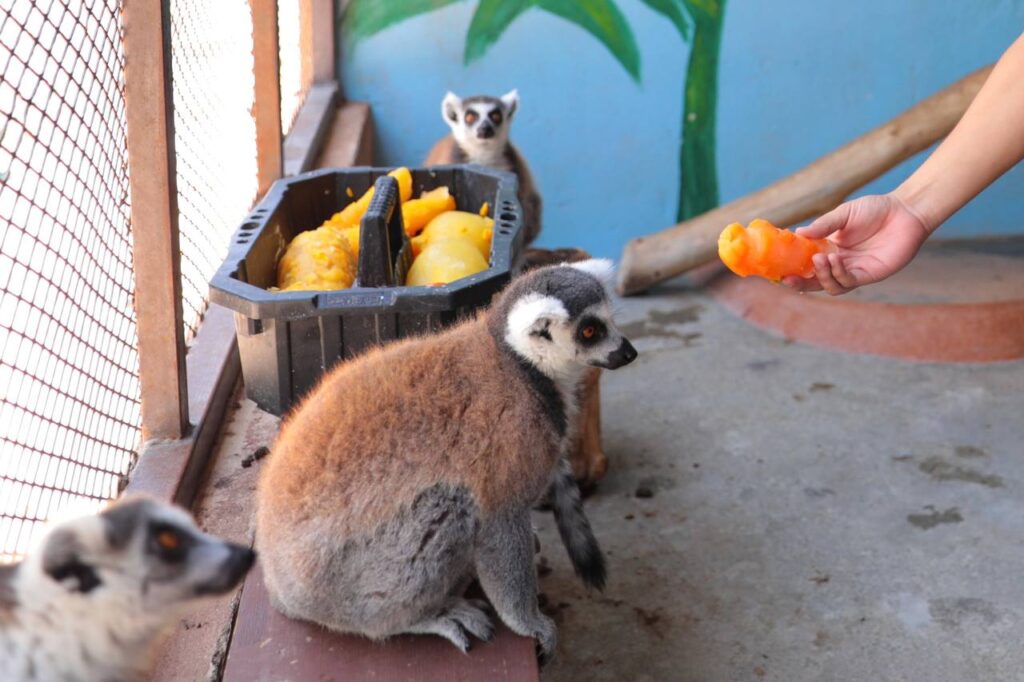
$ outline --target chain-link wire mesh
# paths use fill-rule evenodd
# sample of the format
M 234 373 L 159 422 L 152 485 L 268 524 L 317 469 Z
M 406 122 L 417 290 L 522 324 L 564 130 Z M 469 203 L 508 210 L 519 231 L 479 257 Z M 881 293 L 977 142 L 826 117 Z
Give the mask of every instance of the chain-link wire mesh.
M 255 122 L 251 114 L 254 96 L 252 18 L 247 0 L 170 0 L 171 51 L 182 283 L 185 332 L 188 339 L 193 338 L 207 306 L 208 281 L 226 254 L 231 232 L 256 199 L 257 181 Z
M 129 217 L 119 0 L 3 0 L 0 4 L 0 338 L 0 562 L 23 553 L 45 520 L 72 507 L 89 510 L 117 494 L 136 457 L 140 423 L 136 324 L 132 302 L 134 288 Z
M 286 135 L 290 130 L 309 90 L 310 84 L 310 75 L 303 72 L 301 41 L 301 16 L 299 0 L 278 0 L 279 61 L 282 134 Z
M 121 0 L 3 0 L 0 4 L 0 418 L 0 562 L 22 555 L 47 519 L 73 508 L 75 512 L 93 510 L 120 491 L 136 458 L 140 433 L 137 333 L 135 324 L 121 30 Z M 185 337 L 193 338 L 207 306 L 207 281 L 224 257 L 233 227 L 252 205 L 257 189 L 255 124 L 251 114 L 254 82 L 252 24 L 248 0 L 170 0 L 171 56 Z M 301 82 L 297 1 L 283 0 L 289 43 L 282 67 L 295 84 Z M 290 85 L 281 100 L 296 111 L 304 95 L 302 85 Z

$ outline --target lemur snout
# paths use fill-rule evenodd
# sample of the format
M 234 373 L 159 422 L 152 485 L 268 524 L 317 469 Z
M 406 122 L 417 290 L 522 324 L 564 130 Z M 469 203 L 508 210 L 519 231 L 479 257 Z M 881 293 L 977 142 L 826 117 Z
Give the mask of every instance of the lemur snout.
M 240 545 L 233 545 L 231 548 L 232 553 L 229 560 L 231 567 L 236 574 L 235 579 L 239 579 L 246 574 L 253 565 L 257 556 L 255 551 L 248 547 Z
M 240 581 L 248 572 L 255 562 L 256 556 L 256 552 L 247 546 L 232 544 L 229 547 L 230 554 L 225 563 L 225 577 L 229 583 L 228 588 L 232 587 Z
M 487 121 L 483 121 L 478 127 L 476 131 L 476 136 L 481 139 L 489 139 L 495 136 L 495 130 Z
M 608 355 L 606 362 L 603 366 L 608 369 L 617 369 L 630 363 L 637 358 L 638 353 L 628 339 L 623 338 L 619 347 Z
M 248 572 L 255 562 L 256 553 L 248 547 L 232 543 L 225 543 L 228 550 L 228 555 L 221 565 L 220 574 L 213 579 L 197 587 L 197 593 L 211 595 L 222 594 L 234 588 Z

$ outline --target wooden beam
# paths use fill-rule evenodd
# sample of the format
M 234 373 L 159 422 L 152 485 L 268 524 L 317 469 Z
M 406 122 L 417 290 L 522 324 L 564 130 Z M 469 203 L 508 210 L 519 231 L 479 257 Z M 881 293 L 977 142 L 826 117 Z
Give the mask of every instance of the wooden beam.
M 851 193 L 948 134 L 960 119 L 992 70 L 990 66 L 982 68 L 912 107 L 897 117 L 770 186 L 652 235 L 635 239 L 627 243 L 622 255 L 618 284 L 619 293 L 626 295 L 638 293 L 656 284 L 717 258 L 717 237 L 726 225 L 733 222 L 745 223 L 755 218 L 764 218 L 780 226 L 789 226 L 831 210 Z
M 333 0 L 300 0 L 300 45 L 302 57 L 302 84 L 317 84 L 335 81 L 336 66 L 335 60 L 334 28 L 336 20 Z
M 373 164 L 373 125 L 369 104 L 362 102 L 347 102 L 338 108 L 331 124 L 315 166 L 317 168 L 341 168 L 355 166 L 368 166 Z
M 188 431 L 188 405 L 182 304 L 170 60 L 170 27 L 168 3 L 149 0 L 124 0 L 122 7 L 126 115 L 135 283 L 135 303 L 138 335 L 142 430 L 143 439 L 179 439 Z
M 234 542 L 251 545 L 255 519 L 255 490 L 261 466 L 259 461 L 247 467 L 243 464 L 259 446 L 272 444 L 280 419 L 260 410 L 253 402 L 241 399 L 241 391 L 235 391 L 231 402 L 238 400 L 226 418 L 231 424 L 219 438 L 202 486 L 191 508 L 199 525 L 206 532 Z M 171 682 L 221 680 L 223 662 L 230 644 L 242 585 L 228 594 L 190 607 L 187 619 L 180 622 L 155 658 L 146 682 Z M 267 680 L 266 675 L 257 675 L 253 680 Z
M 146 444 L 141 451 L 138 463 L 132 472 L 126 492 L 141 492 L 188 507 L 192 504 L 221 430 L 240 372 L 240 364 L 234 326 L 234 313 L 220 306 L 211 304 L 187 355 L 187 378 L 189 389 L 189 415 L 194 426 L 186 437 L 171 441 L 155 441 Z
M 539 682 L 534 639 L 515 635 L 496 620 L 494 636 L 489 642 L 474 641 L 471 649 L 463 654 L 442 637 L 405 635 L 390 638 L 385 642 L 377 642 L 359 636 L 335 633 L 312 623 L 289 619 L 272 608 L 263 580 L 261 567 L 257 565 L 246 577 L 232 640 L 222 678 L 223 682 L 249 682 L 253 680 L 416 680 L 422 682 L 444 681 Z
M 281 177 L 283 169 L 283 151 L 282 142 L 280 77 L 277 0 L 250 0 L 253 25 L 254 85 L 253 115 L 256 127 L 258 190 L 260 197 L 267 191 L 272 183 Z
M 337 83 L 331 82 L 313 85 L 310 89 L 284 144 L 284 174 L 289 176 L 312 169 L 321 149 L 323 142 L 336 113 Z

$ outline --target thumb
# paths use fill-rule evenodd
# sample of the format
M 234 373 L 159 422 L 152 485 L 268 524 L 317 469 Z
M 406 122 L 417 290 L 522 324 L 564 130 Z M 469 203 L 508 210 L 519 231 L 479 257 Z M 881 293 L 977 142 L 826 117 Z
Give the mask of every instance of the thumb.
M 813 221 L 810 225 L 796 229 L 796 233 L 804 237 L 816 239 L 825 237 L 841 229 L 847 225 L 851 212 L 849 202 L 842 204 L 836 208 Z

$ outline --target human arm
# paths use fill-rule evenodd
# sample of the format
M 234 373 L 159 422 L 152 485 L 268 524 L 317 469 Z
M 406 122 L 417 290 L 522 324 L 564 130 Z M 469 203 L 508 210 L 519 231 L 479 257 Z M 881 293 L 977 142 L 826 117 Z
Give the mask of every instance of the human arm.
M 974 100 L 954 129 L 931 155 L 904 183 L 889 194 L 866 196 L 845 203 L 796 232 L 811 238 L 829 237 L 838 247 L 834 253 L 814 255 L 815 275 L 809 278 L 789 277 L 783 281 L 794 289 L 806 291 L 823 289 L 834 295 L 845 293 L 859 286 L 879 281 L 893 274 L 910 262 L 926 239 L 949 217 L 1024 157 L 1024 38 L 1023 34 L 1004 53 Z

